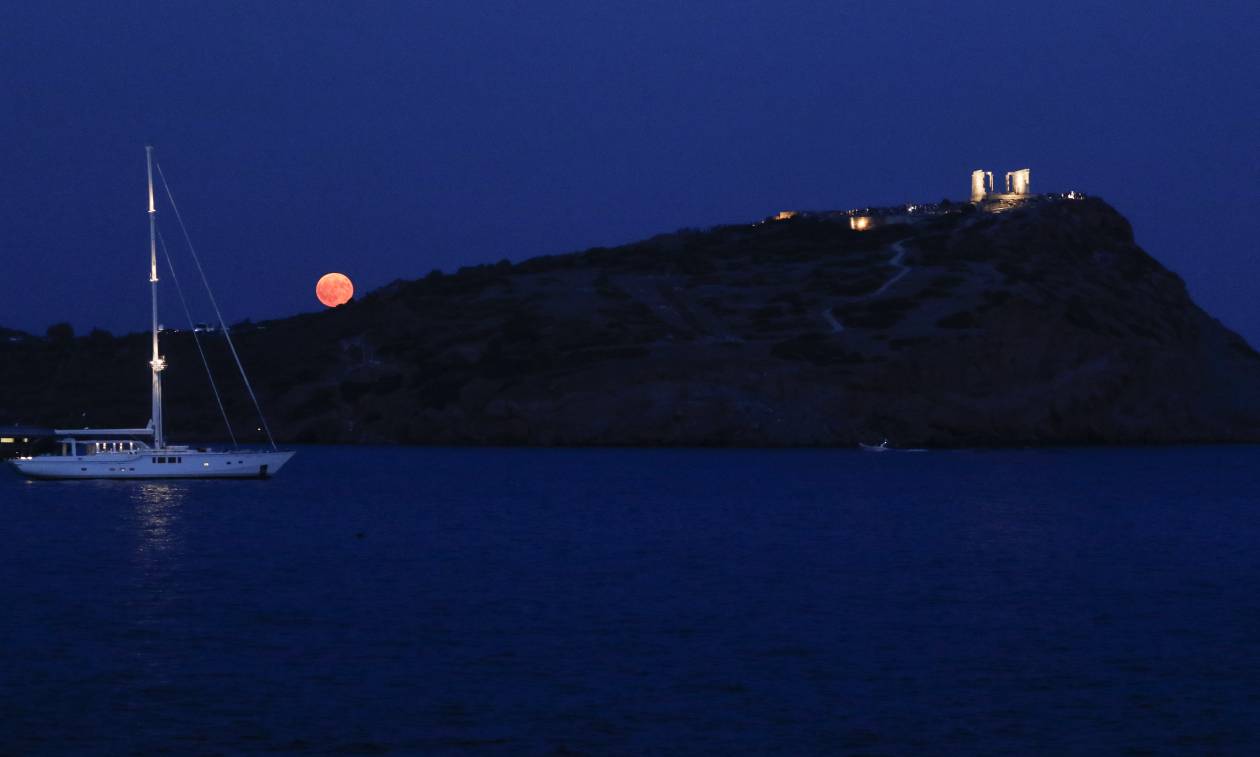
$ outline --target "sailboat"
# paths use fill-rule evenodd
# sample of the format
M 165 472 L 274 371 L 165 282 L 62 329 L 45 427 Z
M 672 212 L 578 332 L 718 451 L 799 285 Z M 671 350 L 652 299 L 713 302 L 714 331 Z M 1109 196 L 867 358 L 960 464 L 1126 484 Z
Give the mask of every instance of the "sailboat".
M 163 425 L 162 375 L 167 365 L 159 349 L 157 234 L 154 192 L 152 146 L 146 146 L 150 243 L 150 277 L 152 306 L 151 419 L 145 428 L 54 430 L 59 447 L 55 454 L 19 457 L 8 461 L 23 476 L 33 479 L 166 479 L 189 478 L 267 478 L 276 474 L 296 453 L 277 448 L 263 419 L 271 450 L 217 449 L 168 444 Z M 223 330 L 252 398 L 253 394 L 224 323 Z M 218 391 L 211 376 L 211 385 L 218 400 Z

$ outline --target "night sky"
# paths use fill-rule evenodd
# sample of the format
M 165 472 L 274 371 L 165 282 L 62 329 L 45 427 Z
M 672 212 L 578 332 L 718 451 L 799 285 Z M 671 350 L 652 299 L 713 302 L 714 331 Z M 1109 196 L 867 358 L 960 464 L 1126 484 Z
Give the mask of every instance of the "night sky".
M 784 208 L 826 209 L 967 197 L 970 170 L 1031 167 L 1033 191 L 1083 191 L 1109 200 L 1134 223 L 1139 243 L 1185 279 L 1199 304 L 1260 345 L 1258 232 L 1260 4 L 1248 1 L 1035 3 L 717 1 L 602 3 L 538 1 L 493 3 L 2 3 L 0 15 L 0 325 L 41 333 L 52 321 L 125 333 L 148 325 L 144 143 L 154 143 L 229 321 L 270 318 L 317 309 L 314 281 L 330 269 L 350 274 L 360 292 L 439 269 L 617 244 L 676 229 L 755 220 Z M 185 318 L 168 296 L 164 321 L 181 327 Z M 169 212 L 159 218 L 169 240 L 179 235 Z

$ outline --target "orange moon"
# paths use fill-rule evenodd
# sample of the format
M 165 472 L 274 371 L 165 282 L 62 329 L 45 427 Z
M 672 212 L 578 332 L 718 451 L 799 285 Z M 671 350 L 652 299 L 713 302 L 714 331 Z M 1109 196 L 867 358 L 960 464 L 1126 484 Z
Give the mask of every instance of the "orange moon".
M 352 282 L 348 277 L 340 273 L 333 272 L 326 274 L 319 279 L 316 286 L 316 296 L 321 303 L 328 307 L 335 307 L 346 303 L 353 297 L 354 289 Z

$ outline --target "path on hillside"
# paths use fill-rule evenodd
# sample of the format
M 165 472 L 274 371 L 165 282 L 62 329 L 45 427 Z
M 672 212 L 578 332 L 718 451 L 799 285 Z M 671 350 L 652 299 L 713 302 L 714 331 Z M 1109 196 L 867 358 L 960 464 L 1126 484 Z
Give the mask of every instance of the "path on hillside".
M 732 334 L 722 320 L 716 316 L 693 297 L 682 287 L 678 286 L 673 275 L 650 275 L 639 277 L 620 277 L 617 282 L 621 289 L 650 310 L 663 322 L 681 334 L 694 333 L 702 341 L 729 342 L 743 342 L 742 338 Z
M 878 297 L 911 272 L 912 267 L 904 264 L 903 259 L 907 252 L 904 246 L 905 240 L 899 240 L 891 245 L 894 255 L 889 259 L 888 264 L 898 269 L 897 273 L 872 292 L 848 299 L 845 304 L 860 302 Z M 844 332 L 844 324 L 833 314 L 834 306 L 829 306 L 822 311 L 822 315 L 835 334 Z

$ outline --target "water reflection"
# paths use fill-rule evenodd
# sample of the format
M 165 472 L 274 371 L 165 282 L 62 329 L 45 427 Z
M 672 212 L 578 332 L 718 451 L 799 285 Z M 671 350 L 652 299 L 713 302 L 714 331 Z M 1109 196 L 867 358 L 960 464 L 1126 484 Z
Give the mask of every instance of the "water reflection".
M 124 708 L 142 712 L 171 694 L 179 675 L 177 657 L 173 657 L 170 642 L 177 638 L 179 620 L 186 615 L 187 609 L 181 602 L 188 588 L 184 585 L 183 527 L 186 507 L 190 502 L 191 487 L 187 482 L 169 481 L 126 482 L 128 500 L 132 508 L 127 519 L 134 536 L 133 569 L 130 573 L 125 604 L 125 628 L 122 640 L 127 670 L 141 683 L 124 691 L 121 698 Z
M 142 554 L 154 554 L 166 552 L 176 545 L 177 537 L 176 530 L 181 508 L 188 496 L 189 488 L 187 483 L 160 481 L 138 483 L 132 490 L 130 496 L 135 509 L 139 534 L 138 550 Z

